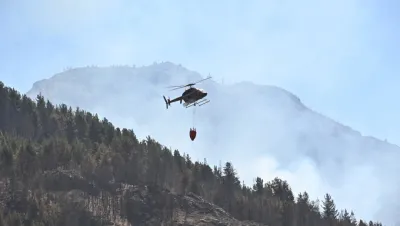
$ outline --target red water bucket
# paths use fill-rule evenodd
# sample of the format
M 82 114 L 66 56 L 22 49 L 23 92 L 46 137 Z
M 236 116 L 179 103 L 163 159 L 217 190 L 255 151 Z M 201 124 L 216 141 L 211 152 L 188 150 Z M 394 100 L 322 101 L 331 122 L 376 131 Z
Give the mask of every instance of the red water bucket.
M 196 129 L 193 128 L 193 130 L 191 127 L 190 131 L 189 136 L 190 134 L 190 139 L 193 141 L 196 137 L 197 131 L 196 133 Z

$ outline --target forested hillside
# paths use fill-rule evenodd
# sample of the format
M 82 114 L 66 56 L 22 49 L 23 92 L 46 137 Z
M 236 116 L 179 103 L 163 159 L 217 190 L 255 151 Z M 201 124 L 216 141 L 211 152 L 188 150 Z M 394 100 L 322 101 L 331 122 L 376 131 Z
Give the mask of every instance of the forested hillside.
M 331 196 L 327 194 L 321 202 L 310 200 L 307 193 L 293 194 L 286 181 L 276 178 L 272 181 L 266 182 L 257 177 L 255 184 L 250 187 L 244 186 L 236 175 L 233 163 L 228 162 L 220 167 L 211 167 L 205 162 L 193 162 L 190 157 L 175 150 L 170 150 L 149 137 L 145 140 L 139 141 L 132 130 L 116 128 L 106 119 L 99 119 L 97 115 L 77 109 L 72 109 L 65 105 L 55 106 L 39 95 L 35 102 L 0 82 L 0 171 L 1 177 L 0 190 L 0 225 L 105 225 L 111 223 L 118 225 L 168 225 L 178 225 L 184 221 L 189 225 L 216 225 L 216 222 L 234 225 L 257 225 L 253 222 L 273 226 L 307 226 L 342 225 L 377 226 L 382 224 L 357 219 L 351 211 L 337 210 Z

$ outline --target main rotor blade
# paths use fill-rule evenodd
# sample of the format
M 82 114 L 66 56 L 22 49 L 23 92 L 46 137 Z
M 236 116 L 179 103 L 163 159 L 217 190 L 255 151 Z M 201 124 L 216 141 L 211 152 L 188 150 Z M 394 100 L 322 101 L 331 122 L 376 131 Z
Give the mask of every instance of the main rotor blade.
M 169 90 L 171 91 L 179 89 L 186 87 L 184 86 L 182 87 L 177 87 Z
M 165 88 L 171 88 L 184 87 L 181 85 L 177 86 L 168 86 Z
M 213 77 L 209 76 L 207 78 L 199 80 L 199 81 L 193 83 L 191 84 L 196 84 L 201 82 L 212 78 Z
M 190 83 L 186 85 L 174 86 L 169 86 L 165 88 L 173 88 L 170 90 L 174 90 L 186 87 L 193 86 L 198 83 L 203 82 L 201 81 L 207 80 L 213 77 L 209 76 L 207 78 L 199 80 L 199 81 L 192 83 Z

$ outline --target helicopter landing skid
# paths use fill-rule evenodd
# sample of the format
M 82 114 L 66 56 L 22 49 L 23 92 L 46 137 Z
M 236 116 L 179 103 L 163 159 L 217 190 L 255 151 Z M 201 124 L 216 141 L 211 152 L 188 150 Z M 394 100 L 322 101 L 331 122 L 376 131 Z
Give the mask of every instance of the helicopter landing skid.
M 210 100 L 206 99 L 202 99 L 204 100 L 197 101 L 189 104 L 185 103 L 184 104 L 185 107 L 187 108 L 195 106 L 201 106 L 210 102 Z

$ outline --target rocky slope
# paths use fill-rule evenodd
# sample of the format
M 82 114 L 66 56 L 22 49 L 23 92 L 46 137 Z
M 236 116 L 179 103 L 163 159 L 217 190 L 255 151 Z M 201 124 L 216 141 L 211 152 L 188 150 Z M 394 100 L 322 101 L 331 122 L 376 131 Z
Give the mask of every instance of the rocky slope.
M 93 220 L 102 219 L 104 225 L 118 225 L 122 226 L 129 225 L 178 225 L 193 226 L 197 225 L 208 226 L 261 226 L 262 224 L 251 222 L 241 222 L 235 219 L 228 213 L 221 208 L 204 200 L 204 199 L 192 193 L 184 195 L 179 195 L 157 186 L 131 185 L 111 182 L 107 184 L 103 184 L 99 181 L 89 179 L 82 176 L 76 171 L 58 169 L 45 172 L 42 178 L 45 190 L 52 194 L 65 196 L 65 200 L 87 206 Z M 119 205 L 124 207 L 120 210 L 126 213 L 126 219 L 120 217 L 121 213 L 108 213 L 100 207 L 90 208 L 90 196 L 96 197 L 100 195 L 107 197 L 113 197 L 113 200 L 123 197 L 126 202 Z M 70 221 L 66 224 L 75 225 L 79 225 L 75 221 L 80 218 L 71 213 Z M 105 223 L 104 219 L 108 219 Z

